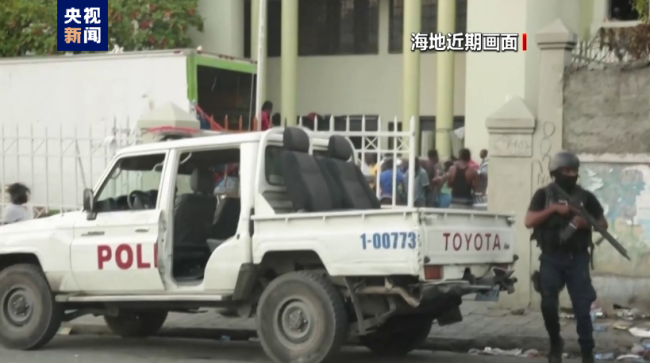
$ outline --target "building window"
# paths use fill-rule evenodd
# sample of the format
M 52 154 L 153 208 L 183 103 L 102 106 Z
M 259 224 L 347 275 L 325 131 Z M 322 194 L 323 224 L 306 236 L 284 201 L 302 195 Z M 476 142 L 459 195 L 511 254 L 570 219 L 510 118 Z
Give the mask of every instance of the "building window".
M 640 16 L 634 7 L 631 0 L 610 0 L 608 12 L 609 12 L 609 17 L 611 21 L 636 21 L 640 20 Z
M 299 0 L 299 36 L 298 52 L 300 56 L 335 55 L 378 54 L 378 0 Z M 269 57 L 277 57 L 281 55 L 281 0 L 269 0 L 267 9 L 268 13 L 267 27 L 268 31 L 267 46 L 267 53 Z M 251 0 L 246 0 L 245 5 L 244 38 L 244 45 L 245 57 L 249 58 L 251 54 Z
M 402 53 L 403 41 L 403 6 L 404 0 L 390 0 L 389 39 L 389 53 Z M 437 12 L 438 0 L 422 0 L 422 33 L 437 33 Z M 467 0 L 457 0 L 456 5 L 456 32 L 466 32 L 467 28 Z
M 267 55 L 270 57 L 279 57 L 281 53 L 281 0 L 269 0 L 267 7 Z M 252 37 L 251 28 L 251 10 L 252 12 L 251 0 L 245 0 L 244 7 L 244 58 L 251 58 L 251 41 Z M 253 46 L 257 47 L 257 43 Z
M 299 4 L 299 56 L 333 55 L 374 54 L 378 54 L 378 0 L 301 0 Z

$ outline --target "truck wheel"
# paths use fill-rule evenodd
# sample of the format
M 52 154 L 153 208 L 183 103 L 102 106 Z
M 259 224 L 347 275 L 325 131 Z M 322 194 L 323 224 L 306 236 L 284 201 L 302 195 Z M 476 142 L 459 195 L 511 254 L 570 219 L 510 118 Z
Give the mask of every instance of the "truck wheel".
M 257 310 L 257 331 L 265 352 L 275 363 L 318 363 L 327 361 L 336 355 L 347 338 L 348 324 L 347 314 L 343 299 L 335 287 L 326 279 L 320 275 L 310 271 L 299 271 L 282 275 L 271 282 L 262 293 Z
M 418 347 L 427 337 L 431 329 L 433 322 L 433 318 L 419 315 L 412 315 L 408 316 L 396 316 L 391 318 L 377 330 L 364 336 L 359 337 L 360 342 L 368 348 L 374 353 L 389 356 L 400 356 L 405 355 Z
M 29 264 L 18 264 L 6 268 L 0 272 L 0 343 L 7 348 L 26 350 L 38 349 L 49 342 L 56 334 L 61 325 L 63 314 L 63 308 L 56 303 L 48 283 L 39 267 Z
M 117 335 L 126 338 L 144 338 L 156 334 L 165 323 L 168 313 L 167 311 L 122 311 L 116 316 L 111 316 L 105 315 L 104 320 L 112 332 Z

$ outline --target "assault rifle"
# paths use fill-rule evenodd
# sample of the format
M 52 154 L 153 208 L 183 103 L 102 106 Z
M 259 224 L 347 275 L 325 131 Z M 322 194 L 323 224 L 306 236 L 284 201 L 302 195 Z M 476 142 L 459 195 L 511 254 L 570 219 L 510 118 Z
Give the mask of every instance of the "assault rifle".
M 578 216 L 582 217 L 591 227 L 601 234 L 602 238 L 606 240 L 624 257 L 629 260 L 631 260 L 626 249 L 605 229 L 598 225 L 597 220 L 592 216 L 589 213 L 582 204 L 572 199 L 570 195 L 556 184 L 552 183 L 555 190 L 562 198 L 566 199 L 568 204 L 577 212 Z

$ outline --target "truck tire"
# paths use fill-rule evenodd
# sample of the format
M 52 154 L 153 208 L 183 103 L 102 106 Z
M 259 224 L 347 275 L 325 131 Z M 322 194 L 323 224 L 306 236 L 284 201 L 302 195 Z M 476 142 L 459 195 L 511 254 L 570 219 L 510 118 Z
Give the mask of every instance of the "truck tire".
M 262 293 L 257 309 L 257 332 L 264 350 L 275 363 L 319 363 L 329 361 L 339 352 L 342 345 L 347 339 L 348 321 L 344 301 L 337 289 L 324 277 L 311 271 L 299 271 L 285 274 L 272 281 Z
M 32 350 L 37 349 L 48 343 L 56 334 L 61 325 L 64 312 L 62 308 L 55 300 L 48 283 L 41 269 L 37 266 L 30 264 L 17 264 L 8 267 L 0 272 L 0 343 L 7 348 L 23 350 Z
M 408 316 L 396 316 L 389 319 L 386 323 L 382 325 L 375 331 L 364 336 L 359 336 L 359 341 L 374 353 L 387 356 L 402 356 L 407 354 L 418 347 L 427 337 L 431 329 L 434 319 L 429 317 L 418 315 L 410 315 Z
M 167 311 L 122 311 L 116 316 L 111 316 L 105 315 L 104 320 L 112 332 L 117 335 L 126 338 L 144 338 L 156 334 L 165 323 L 168 313 Z

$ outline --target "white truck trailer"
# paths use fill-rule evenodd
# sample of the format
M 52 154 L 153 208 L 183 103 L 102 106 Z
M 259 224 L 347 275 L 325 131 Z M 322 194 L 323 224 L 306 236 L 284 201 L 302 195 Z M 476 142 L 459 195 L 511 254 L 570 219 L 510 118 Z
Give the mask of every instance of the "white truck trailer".
M 14 182 L 23 182 L 32 189 L 32 205 L 56 211 L 75 208 L 81 204 L 78 190 L 99 177 L 116 150 L 136 142 L 135 131 L 137 122 L 152 110 L 168 103 L 173 103 L 187 113 L 196 104 L 219 123 L 224 124 L 226 117 L 235 125 L 241 119 L 247 123 L 252 118 L 253 110 L 256 65 L 253 61 L 203 53 L 192 49 L 43 57 L 26 57 L 0 59 L 0 193 L 4 193 L 4 186 Z M 199 127 L 196 118 L 175 124 L 179 126 Z M 83 171 L 79 167 L 79 158 L 84 166 Z M 6 198 L 0 198 L 0 203 L 4 203 Z

